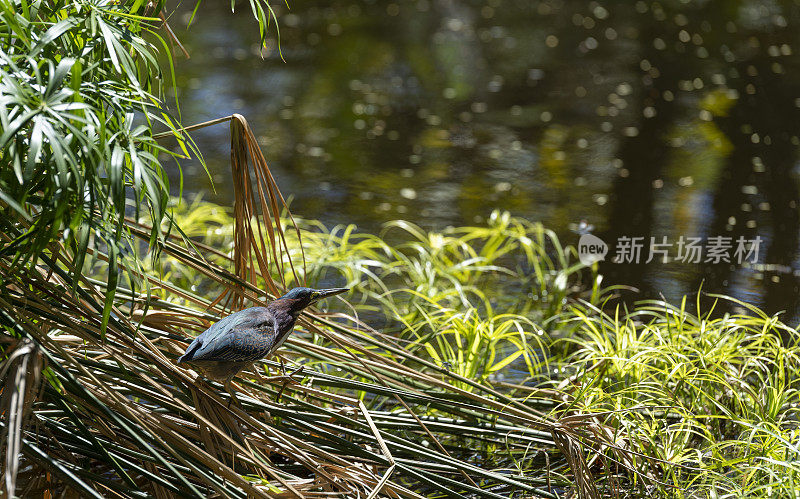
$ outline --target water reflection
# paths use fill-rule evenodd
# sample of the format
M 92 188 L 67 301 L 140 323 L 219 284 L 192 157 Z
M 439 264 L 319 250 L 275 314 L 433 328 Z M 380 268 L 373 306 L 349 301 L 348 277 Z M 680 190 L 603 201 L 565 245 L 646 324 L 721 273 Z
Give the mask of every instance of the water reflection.
M 181 35 L 193 59 L 179 62 L 179 92 L 184 122 L 190 123 L 238 112 L 250 119 L 284 192 L 293 195 L 295 212 L 331 223 L 355 222 L 367 231 L 377 231 L 383 221 L 401 217 L 436 227 L 477 222 L 495 206 L 547 224 L 573 243 L 578 239 L 568 226 L 584 218 L 606 242 L 621 236 L 664 237 L 759 236 L 764 240 L 758 265 L 659 263 L 633 265 L 603 264 L 608 280 L 637 286 L 644 296 L 673 298 L 699 289 L 725 292 L 774 311 L 798 312 L 798 215 L 797 164 L 800 91 L 796 35 L 800 22 L 800 7 L 795 1 L 678 1 L 652 2 L 491 0 L 487 1 L 425 0 L 390 3 L 366 0 L 359 2 L 301 2 L 280 10 L 282 62 L 273 39 L 263 51 L 245 4 L 232 18 L 225 5 L 206 1 L 191 30 Z M 227 183 L 227 130 L 215 129 L 196 133 L 216 182 L 216 201 L 227 203 L 233 195 Z M 184 167 L 189 191 L 209 189 L 204 171 L 189 163 Z M 174 29 L 189 19 L 188 11 L 173 15 Z

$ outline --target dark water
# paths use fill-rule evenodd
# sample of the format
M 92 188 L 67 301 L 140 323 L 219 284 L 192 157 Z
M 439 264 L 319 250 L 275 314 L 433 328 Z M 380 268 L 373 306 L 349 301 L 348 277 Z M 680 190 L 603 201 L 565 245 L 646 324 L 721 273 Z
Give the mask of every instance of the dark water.
M 282 62 L 274 35 L 260 59 L 257 30 L 245 1 L 233 16 L 225 3 L 204 0 L 192 27 L 186 31 L 188 12 L 178 11 L 170 22 L 193 58 L 178 61 L 178 84 L 184 124 L 241 112 L 254 128 L 284 194 L 291 195 L 293 212 L 331 224 L 357 223 L 363 231 L 377 232 L 384 221 L 402 217 L 432 228 L 481 222 L 495 207 L 546 224 L 575 245 L 580 237 L 569 228 L 584 219 L 612 249 L 619 237 L 645 237 L 641 264 L 602 263 L 607 283 L 624 283 L 641 289 L 640 297 L 676 297 L 702 289 L 726 293 L 774 312 L 784 310 L 796 318 L 798 305 L 798 153 L 800 121 L 800 3 L 792 1 L 584 1 L 550 0 L 290 2 L 291 10 L 274 1 L 280 19 Z M 679 237 L 731 237 L 730 264 L 645 261 L 651 237 L 668 239 L 674 259 Z M 230 204 L 228 129 L 225 125 L 195 133 L 218 190 L 205 198 Z M 762 238 L 756 263 L 738 264 L 734 252 L 737 238 Z M 187 192 L 210 191 L 210 181 L 196 165 L 184 164 Z

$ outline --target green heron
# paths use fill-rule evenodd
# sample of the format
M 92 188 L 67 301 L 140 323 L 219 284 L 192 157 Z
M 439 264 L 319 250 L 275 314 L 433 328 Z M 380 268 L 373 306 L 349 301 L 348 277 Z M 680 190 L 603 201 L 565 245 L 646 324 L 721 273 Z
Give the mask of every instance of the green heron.
M 236 374 L 256 361 L 270 355 L 280 347 L 293 330 L 297 319 L 304 309 L 322 299 L 348 291 L 349 288 L 317 289 L 299 287 L 291 290 L 283 296 L 262 307 L 248 308 L 232 314 L 220 320 L 195 338 L 182 356 L 178 358 L 178 363 L 189 363 L 195 366 L 210 378 L 224 382 L 226 390 L 230 392 L 230 382 Z

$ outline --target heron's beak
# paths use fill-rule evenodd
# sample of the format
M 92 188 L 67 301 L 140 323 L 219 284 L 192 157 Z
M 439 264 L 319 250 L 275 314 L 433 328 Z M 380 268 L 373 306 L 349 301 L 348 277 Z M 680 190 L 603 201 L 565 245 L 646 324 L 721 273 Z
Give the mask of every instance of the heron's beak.
M 315 290 L 314 296 L 312 299 L 312 304 L 322 299 L 343 293 L 350 290 L 347 288 L 332 288 L 330 289 L 325 289 Z

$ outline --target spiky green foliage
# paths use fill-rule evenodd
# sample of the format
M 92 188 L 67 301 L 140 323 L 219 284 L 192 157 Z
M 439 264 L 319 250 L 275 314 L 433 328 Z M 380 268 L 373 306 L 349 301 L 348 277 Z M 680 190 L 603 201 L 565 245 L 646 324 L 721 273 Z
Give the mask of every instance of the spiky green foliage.
M 187 140 L 161 105 L 163 73 L 156 57 L 157 45 L 165 45 L 158 31 L 160 7 L 150 9 L 147 2 L 122 3 L 111 1 L 7 1 L 0 2 L 3 41 L 0 52 L 0 198 L 3 202 L 3 231 L 7 236 L 0 249 L 3 254 L 13 256 L 13 266 L 34 266 L 51 241 L 61 240 L 78 255 L 84 255 L 89 245 L 106 247 L 111 258 L 108 263 L 109 295 L 104 311 L 104 323 L 108 320 L 110 305 L 120 269 L 137 265 L 131 237 L 124 229 L 123 219 L 128 202 L 157 222 L 165 218 L 169 193 L 166 175 L 158 156 L 174 157 L 179 155 L 154 141 L 151 129 L 158 124 L 171 129 L 186 154 Z M 151 247 L 163 234 L 158 223 L 150 235 Z M 13 223 L 20 218 L 28 222 L 24 224 Z
M 168 219 L 169 184 L 164 164 L 198 152 L 164 104 L 165 80 L 174 78 L 171 55 L 165 36 L 164 2 L 97 0 L 0 0 L 0 199 L 0 223 L 5 236 L 0 243 L 0 253 L 11 258 L 14 267 L 33 267 L 51 242 L 60 240 L 78 256 L 77 269 L 83 268 L 83 256 L 91 246 L 108 248 L 108 294 L 104 304 L 103 323 L 107 323 L 118 278 L 126 277 L 130 286 L 137 286 L 138 248 L 123 221 L 127 209 L 147 214 L 150 221 L 149 248 L 155 250 L 173 225 L 160 223 Z M 259 0 L 250 3 L 264 39 L 270 10 L 266 2 Z M 178 147 L 167 147 L 154 140 L 156 127 L 176 139 Z M 160 64 L 159 53 L 166 57 L 167 65 Z
M 715 297 L 742 310 L 738 314 L 714 313 L 714 307 L 697 315 L 689 312 L 686 298 L 678 307 L 662 302 L 643 301 L 628 311 L 617 307 L 606 313 L 591 307 L 575 306 L 571 319 L 580 325 L 575 335 L 562 341 L 569 343 L 570 354 L 562 361 L 563 377 L 553 384 L 569 397 L 555 412 L 560 415 L 596 413 L 596 422 L 618 428 L 615 438 L 623 448 L 632 448 L 643 455 L 636 459 L 660 470 L 660 482 L 650 482 L 653 493 L 687 497 L 793 497 L 800 484 L 797 449 L 800 444 L 800 426 L 797 412 L 800 381 L 800 335 L 796 329 L 754 307 L 728 297 Z

